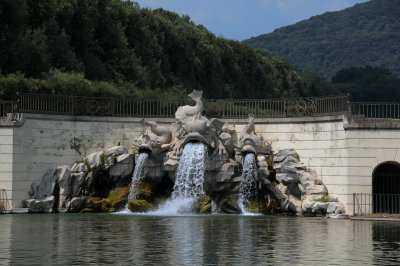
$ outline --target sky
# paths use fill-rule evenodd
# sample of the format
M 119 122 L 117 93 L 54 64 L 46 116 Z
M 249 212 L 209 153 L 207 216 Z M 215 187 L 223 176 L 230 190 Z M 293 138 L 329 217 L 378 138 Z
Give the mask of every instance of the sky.
M 222 36 L 229 39 L 239 40 L 243 40 L 263 34 L 269 33 L 278 28 L 296 23 L 302 20 L 330 11 L 338 11 L 352 6 L 358 3 L 366 2 L 369 0 L 133 0 L 143 7 L 154 9 L 161 8 L 175 12 L 181 15 L 189 15 L 194 23 L 201 24 L 218 36 Z

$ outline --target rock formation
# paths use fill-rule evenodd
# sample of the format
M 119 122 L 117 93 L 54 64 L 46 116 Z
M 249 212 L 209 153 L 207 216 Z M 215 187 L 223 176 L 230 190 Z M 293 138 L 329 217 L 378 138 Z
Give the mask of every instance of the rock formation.
M 129 153 L 125 147 L 121 146 L 115 146 L 104 152 L 99 152 L 91 154 L 86 157 L 80 162 L 75 163 L 71 166 L 66 165 L 62 166 L 53 167 L 47 170 L 39 184 L 33 181 L 29 193 L 30 199 L 24 200 L 23 203 L 24 207 L 29 208 L 29 212 L 52 212 L 56 211 L 65 212 L 77 212 L 83 210 L 86 200 L 90 197 L 97 197 L 102 198 L 108 196 L 109 192 L 118 184 L 128 185 L 132 174 L 134 162 L 134 155 Z

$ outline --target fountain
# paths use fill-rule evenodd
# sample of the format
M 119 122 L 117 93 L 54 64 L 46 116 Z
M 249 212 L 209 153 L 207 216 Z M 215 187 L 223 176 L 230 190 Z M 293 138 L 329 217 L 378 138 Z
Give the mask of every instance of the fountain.
M 131 200 L 135 198 L 135 194 L 137 183 L 144 178 L 145 174 L 144 173 L 144 166 L 148 157 L 148 153 L 146 152 L 142 152 L 138 157 L 132 177 L 131 185 L 128 198 L 128 202 Z M 126 208 L 128 208 L 128 203 L 126 204 Z
M 336 199 L 328 196 L 327 189 L 313 171 L 308 170 L 300 161 L 299 155 L 292 149 L 278 149 L 272 152 L 271 145 L 265 145 L 264 138 L 255 133 L 255 117 L 251 113 L 239 139 L 234 126 L 217 118 L 210 119 L 203 116 L 202 92 L 194 90 L 189 96 L 196 102 L 194 106 L 187 105 L 179 107 L 175 114 L 176 122 L 168 125 L 160 125 L 153 121 L 141 121 L 150 128 L 132 143 L 138 152 L 135 169 L 132 176 L 133 156 L 122 146 L 114 147 L 107 151 L 89 155 L 71 168 L 67 166 L 50 169 L 39 184 L 33 183 L 30 192 L 31 198 L 23 202 L 32 212 L 53 211 L 81 212 L 116 211 L 128 207 L 131 212 L 147 212 L 163 214 L 190 213 L 219 213 L 236 214 L 253 212 L 270 213 L 308 214 L 313 215 L 320 213 L 340 213 L 344 211 L 343 204 Z M 125 186 L 130 180 L 131 186 Z
M 202 115 L 203 107 L 201 99 L 202 91 L 193 91 L 189 96 L 196 102 L 196 106 L 185 106 L 179 107 L 175 114 L 176 123 L 170 126 L 161 126 L 154 122 L 145 121 L 146 124 L 151 126 L 151 131 L 147 131 L 133 143 L 139 152 L 147 151 L 150 155 L 144 166 L 147 182 L 159 183 L 166 174 L 174 185 L 170 200 L 163 204 L 162 211 L 174 209 L 178 205 L 177 201 L 183 202 L 187 201 L 194 206 L 183 208 L 190 211 L 203 209 L 197 205 L 207 205 L 206 212 L 219 212 L 238 213 L 245 212 L 244 203 L 256 198 L 250 194 L 256 193 L 256 175 L 255 157 L 258 153 L 266 158 L 270 152 L 270 148 L 264 145 L 263 137 L 258 137 L 254 132 L 254 115 L 249 115 L 249 124 L 245 126 L 238 145 L 234 145 L 237 139 L 234 127 L 228 123 L 215 118 L 210 120 Z M 242 167 L 245 174 L 239 175 Z M 252 158 L 252 164 L 246 162 Z M 265 173 L 269 173 L 267 169 Z
M 200 197 L 204 195 L 203 182 L 204 184 L 204 173 L 205 169 L 204 166 L 205 156 L 207 151 L 207 147 L 203 143 L 199 142 L 195 142 L 193 143 L 188 143 L 185 147 L 182 154 L 177 171 L 177 177 L 175 181 L 174 190 L 172 194 L 173 199 L 181 197 L 188 198 L 196 198 Z
M 255 161 L 255 157 L 253 153 L 247 153 L 244 158 L 243 169 L 241 179 L 242 177 L 239 187 L 239 192 L 238 203 L 242 213 L 247 213 L 246 204 L 250 203 L 253 199 L 254 202 L 257 191 L 256 189 L 257 179 L 257 170 Z

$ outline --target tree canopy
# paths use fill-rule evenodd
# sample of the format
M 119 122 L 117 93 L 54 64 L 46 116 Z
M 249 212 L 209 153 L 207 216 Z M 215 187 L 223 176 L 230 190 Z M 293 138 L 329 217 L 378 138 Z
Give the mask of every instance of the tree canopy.
M 340 70 L 336 75 L 332 77 L 332 84 L 338 88 L 343 93 L 349 93 L 353 101 L 400 101 L 400 78 L 394 77 L 388 70 L 367 66 L 358 68 L 354 67 Z
M 273 56 L 266 51 L 256 50 L 246 44 L 216 36 L 201 25 L 194 24 L 188 16 L 181 16 L 162 9 L 152 10 L 140 7 L 133 1 L 109 0 L 1 0 L 0 5 L 0 91 L 5 99 L 15 95 L 16 90 L 54 94 L 139 97 L 182 97 L 194 89 L 203 89 L 205 98 L 261 98 L 334 94 L 338 91 L 326 81 L 309 72 L 303 72 L 295 68 L 283 58 Z

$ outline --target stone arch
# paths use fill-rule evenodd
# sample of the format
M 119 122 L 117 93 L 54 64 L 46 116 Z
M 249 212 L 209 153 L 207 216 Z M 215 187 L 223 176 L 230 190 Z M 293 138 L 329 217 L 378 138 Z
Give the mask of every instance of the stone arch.
M 400 213 L 400 163 L 392 161 L 388 161 L 378 165 L 374 170 L 372 176 L 372 183 L 373 205 L 373 213 Z

